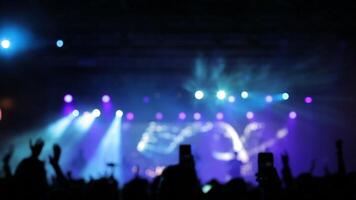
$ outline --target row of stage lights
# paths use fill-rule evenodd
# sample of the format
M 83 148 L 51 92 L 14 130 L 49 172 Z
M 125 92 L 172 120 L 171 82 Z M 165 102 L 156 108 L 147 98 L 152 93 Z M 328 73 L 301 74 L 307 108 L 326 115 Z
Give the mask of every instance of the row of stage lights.
M 1 48 L 5 49 L 9 49 L 11 46 L 11 41 L 8 39 L 4 39 L 2 40 L 1 40 L 0 44 Z M 62 48 L 64 45 L 64 41 L 62 40 L 58 40 L 56 41 L 56 45 L 58 48 Z
M 223 90 L 219 90 L 216 94 L 217 99 L 222 100 L 223 100 L 227 99 L 230 103 L 234 103 L 236 101 L 236 97 L 232 95 L 228 96 L 227 97 L 227 93 Z M 205 96 L 204 92 L 201 90 L 197 90 L 194 94 L 195 98 L 198 100 L 202 100 Z M 71 103 L 74 99 L 72 95 L 68 94 L 64 96 L 64 101 L 67 103 Z M 108 95 L 103 95 L 101 99 L 102 102 L 104 103 L 108 103 L 111 101 L 111 97 Z M 272 95 L 269 95 L 265 96 L 265 100 L 268 104 L 269 103 L 273 102 L 274 98 Z M 304 102 L 307 104 L 311 104 L 313 102 L 313 98 L 309 96 L 308 96 L 304 98 Z M 242 99 L 246 99 L 249 97 L 249 93 L 246 91 L 242 91 L 240 95 Z M 289 94 L 285 92 L 280 95 L 283 100 L 288 100 L 290 96 Z M 147 97 L 146 98 L 145 96 L 144 101 L 147 102 Z
M 215 95 L 217 99 L 221 100 L 225 100 L 227 99 L 230 103 L 234 103 L 236 101 L 236 97 L 232 95 L 228 95 L 226 91 L 224 90 L 218 90 Z M 204 99 L 205 97 L 205 93 L 201 90 L 196 90 L 194 94 L 195 99 L 200 100 Z M 289 93 L 284 92 L 278 96 L 283 100 L 287 101 L 290 97 Z M 265 102 L 269 103 L 273 102 L 274 98 L 276 98 L 271 95 L 266 95 L 264 99 L 265 101 Z M 248 91 L 242 91 L 240 94 L 240 95 L 242 99 L 247 99 L 249 98 L 249 94 Z M 313 100 L 312 97 L 308 96 L 304 98 L 305 103 L 308 104 L 312 103 Z
M 235 96 L 227 96 L 225 91 L 220 90 L 216 93 L 216 97 L 221 100 L 223 100 L 227 98 L 229 102 L 235 102 Z M 101 113 L 100 109 L 95 109 L 91 112 L 84 112 L 83 115 L 86 116 L 90 116 L 94 118 L 100 117 Z M 199 90 L 195 92 L 195 98 L 201 101 L 204 97 L 204 91 Z M 68 94 L 64 96 L 64 101 L 67 103 L 72 103 L 74 99 L 72 95 Z M 103 103 L 108 103 L 111 101 L 111 97 L 108 95 L 103 95 L 101 99 Z M 196 111 L 193 115 L 193 120 L 202 120 L 202 114 Z M 126 113 L 126 119 L 131 122 L 135 117 L 133 112 Z M 178 115 L 178 119 L 183 121 L 187 118 L 187 114 L 184 112 L 180 112 Z M 250 120 L 254 119 L 255 115 L 251 110 L 246 113 L 246 118 Z M 290 111 L 288 115 L 290 119 L 296 119 L 298 114 L 294 111 Z M 162 112 L 157 112 L 155 115 L 156 120 L 163 120 L 164 116 Z M 216 120 L 224 120 L 224 114 L 219 111 L 216 115 Z M 249 96 L 249 93 L 246 91 L 241 91 L 241 98 L 246 100 Z M 122 118 L 124 114 L 122 110 L 116 110 L 116 117 Z M 265 101 L 269 103 L 273 101 L 273 97 L 270 95 L 265 96 Z M 289 94 L 284 92 L 281 96 L 283 100 L 289 100 Z M 313 101 L 312 97 L 305 97 L 305 103 L 309 104 Z M 76 118 L 80 114 L 78 110 L 74 110 L 72 113 Z
M 97 118 L 101 116 L 101 112 L 99 109 L 95 109 L 91 112 L 87 111 L 83 113 L 83 116 L 89 118 Z M 196 113 L 193 113 L 193 119 L 197 121 L 202 119 L 202 114 L 198 112 L 194 112 Z M 247 113 L 246 111 L 246 117 L 249 121 L 250 120 L 254 119 L 255 115 L 252 111 L 248 111 Z M 183 121 L 187 118 L 187 114 L 184 112 L 180 112 L 178 115 L 178 119 L 182 121 Z M 162 112 L 157 112 L 155 115 L 156 120 L 160 121 L 163 120 L 164 116 Z M 126 118 L 129 122 L 130 121 L 134 120 L 134 113 L 130 112 L 129 112 L 127 113 L 126 114 Z M 291 111 L 288 115 L 290 119 L 295 119 L 297 118 L 297 114 L 295 111 Z M 117 118 L 122 118 L 124 114 L 125 113 L 121 110 L 117 110 L 115 114 Z M 225 115 L 221 112 L 217 112 L 219 113 L 216 113 L 216 119 L 219 120 L 223 120 Z M 81 113 L 77 110 L 73 110 L 71 114 L 75 117 L 78 117 Z

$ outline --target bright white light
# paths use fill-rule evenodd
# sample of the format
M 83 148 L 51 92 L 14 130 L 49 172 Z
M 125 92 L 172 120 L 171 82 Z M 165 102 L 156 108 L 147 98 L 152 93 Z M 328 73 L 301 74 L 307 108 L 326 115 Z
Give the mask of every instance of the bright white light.
M 200 90 L 197 90 L 195 93 L 195 98 L 199 100 L 203 99 L 204 97 L 204 92 Z
M 63 40 L 57 40 L 56 44 L 58 48 L 59 46 L 59 48 L 63 47 L 64 43 Z
M 241 94 L 241 98 L 245 99 L 248 98 L 249 94 L 247 91 L 242 91 Z
M 78 118 L 76 123 L 78 128 L 83 132 L 89 129 L 93 123 L 95 119 L 94 114 L 92 113 L 90 113 L 86 111 L 86 112 L 82 113 L 84 114 L 82 115 Z
M 283 101 L 284 100 L 288 100 L 289 98 L 289 94 L 287 93 L 283 93 L 282 96 Z
M 78 110 L 73 110 L 72 114 L 74 117 L 78 117 L 80 113 Z
M 217 98 L 221 100 L 224 100 L 226 97 L 226 92 L 223 90 L 219 90 L 216 95 Z
M 205 184 L 202 188 L 203 193 L 208 193 L 212 188 L 212 186 L 208 184 L 206 186 Z
M 253 119 L 254 117 L 254 113 L 250 111 L 249 110 L 246 114 L 246 118 L 249 119 Z
M 101 115 L 101 111 L 98 109 L 94 109 L 92 112 L 93 117 L 97 118 L 98 117 Z
M 1 47 L 5 49 L 7 49 L 11 46 L 11 42 L 9 40 L 5 39 L 6 40 L 2 40 L 1 43 Z
M 265 100 L 267 103 L 271 103 L 273 101 L 273 97 L 271 95 L 267 95 L 265 98 Z
M 276 135 L 278 139 L 279 138 L 280 139 L 286 137 L 288 134 L 288 129 L 287 128 L 283 128 L 279 130 L 278 130 Z
M 289 118 L 292 119 L 296 119 L 297 117 L 297 113 L 295 111 L 291 111 L 289 114 Z
M 123 116 L 123 111 L 121 110 L 117 110 L 116 112 L 116 116 L 120 118 Z
M 110 102 L 111 99 L 109 95 L 103 95 L 102 97 L 102 101 L 103 103 L 107 103 Z
M 235 97 L 233 96 L 229 96 L 228 99 L 229 102 L 231 103 L 235 102 Z

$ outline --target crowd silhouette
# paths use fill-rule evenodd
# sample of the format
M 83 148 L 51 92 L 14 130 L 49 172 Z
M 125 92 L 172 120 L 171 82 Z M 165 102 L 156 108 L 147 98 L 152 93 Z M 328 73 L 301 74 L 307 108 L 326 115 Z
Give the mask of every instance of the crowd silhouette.
M 281 158 L 283 165 L 279 177 L 278 170 L 273 166 L 266 167 L 263 171 L 259 169 L 256 175 L 257 186 L 247 183 L 244 179 L 237 177 L 226 183 L 219 183 L 216 179 L 201 185 L 194 166 L 194 158 L 188 162 L 180 162 L 177 164 L 166 167 L 161 175 L 157 177 L 152 181 L 148 181 L 137 174 L 133 179 L 121 187 L 119 187 L 119 180 L 115 180 L 114 176 L 105 177 L 87 182 L 83 180 L 77 180 L 72 178 L 70 173 L 64 174 L 59 163 L 61 156 L 61 147 L 56 144 L 53 147 L 53 153 L 48 159 L 51 166 L 55 172 L 55 177 L 50 185 L 46 177 L 45 162 L 40 160 L 39 157 L 45 144 L 43 140 L 39 139 L 34 142 L 30 141 L 29 146 L 31 152 L 30 156 L 22 160 L 13 173 L 9 163 L 10 163 L 14 150 L 12 148 L 3 158 L 3 165 L 4 177 L 0 178 L 0 199 L 50 199 L 106 199 L 143 200 L 179 200 L 189 199 L 206 200 L 231 199 L 253 200 L 266 199 L 300 199 L 304 200 L 315 199 L 356 199 L 356 172 L 347 173 L 343 157 L 343 149 L 341 140 L 336 141 L 336 160 L 338 168 L 337 172 L 331 174 L 327 169 L 324 176 L 320 177 L 316 177 L 310 172 L 294 177 L 289 162 L 289 157 L 287 153 L 282 154 Z M 208 186 L 209 190 L 202 190 L 203 186 Z

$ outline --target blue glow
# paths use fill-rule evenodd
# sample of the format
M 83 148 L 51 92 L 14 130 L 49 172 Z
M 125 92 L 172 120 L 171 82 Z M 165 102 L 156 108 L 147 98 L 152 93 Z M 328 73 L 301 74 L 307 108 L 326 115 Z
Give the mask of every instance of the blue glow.
M 249 94 L 247 91 L 242 91 L 241 94 L 241 98 L 245 99 L 248 98 Z
M 13 55 L 24 50 L 30 49 L 34 47 L 36 45 L 31 45 L 33 40 L 28 33 L 24 30 L 18 27 L 0 27 L 0 44 L 3 55 L 12 57 L 11 56 Z
M 204 92 L 201 90 L 197 90 L 195 93 L 195 98 L 198 100 L 200 100 L 204 98 Z
M 5 49 L 6 49 L 10 48 L 11 44 L 11 42 L 9 40 L 5 39 L 1 41 L 1 47 Z
M 94 174 L 101 174 L 107 170 L 106 165 L 108 163 L 112 163 L 119 167 L 115 167 L 115 170 L 109 173 L 113 173 L 114 177 L 119 180 L 123 180 L 122 177 L 122 167 L 121 167 L 122 162 L 121 131 L 122 117 L 115 117 L 105 135 L 100 142 L 99 146 L 96 150 L 95 154 L 92 158 L 89 163 L 85 168 L 84 172 L 84 176 L 88 177 Z
M 216 93 L 216 97 L 220 100 L 224 100 L 226 97 L 226 92 L 224 90 L 220 90 Z
M 56 44 L 58 48 L 59 48 L 63 47 L 64 43 L 63 40 L 57 40 Z
M 79 114 L 79 112 L 80 111 L 74 110 L 73 113 L 63 118 L 52 124 L 48 127 L 48 131 L 54 139 L 55 138 L 60 138 L 66 130 L 70 125 L 71 123 Z M 74 111 L 77 111 L 78 113 L 78 115 L 75 115 L 76 112 Z
M 283 101 L 284 100 L 288 100 L 289 98 L 289 94 L 287 93 L 283 93 L 282 96 Z

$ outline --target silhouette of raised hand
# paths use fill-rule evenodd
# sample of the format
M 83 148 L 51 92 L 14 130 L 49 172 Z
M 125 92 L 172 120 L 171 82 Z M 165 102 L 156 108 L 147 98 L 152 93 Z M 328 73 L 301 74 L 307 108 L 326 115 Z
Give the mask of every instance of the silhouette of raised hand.
M 44 146 L 44 141 L 41 139 L 37 139 L 35 143 L 36 144 L 33 144 L 31 139 L 30 138 L 29 144 L 31 151 L 31 156 L 37 158 L 38 158 L 38 157 L 42 151 L 42 150 Z
M 58 165 L 61 154 L 61 149 L 59 145 L 58 144 L 54 144 L 56 145 L 53 145 L 53 154 L 54 152 L 53 156 L 49 156 L 49 158 L 51 165 Z
M 5 174 L 5 178 L 6 177 L 8 178 L 12 176 L 11 169 L 10 171 L 10 166 L 9 164 L 11 159 L 13 155 L 13 151 L 14 151 L 13 147 L 10 147 L 9 151 L 7 152 L 3 158 L 3 169 Z
M 13 149 L 11 147 L 10 149 L 5 155 L 3 158 L 4 165 L 5 164 L 9 164 L 10 161 L 12 157 L 13 153 Z
M 292 183 L 293 179 L 293 177 L 289 164 L 289 157 L 287 152 L 284 152 L 281 156 L 282 164 L 283 162 L 282 172 L 282 176 L 284 183 L 287 187 L 290 187 Z
M 60 167 L 59 162 L 61 155 L 61 148 L 58 144 L 54 144 L 53 147 L 53 156 L 49 156 L 49 161 L 55 171 L 57 178 L 60 183 L 64 183 L 66 180 L 66 178 L 63 173 L 61 168 Z
M 282 162 L 284 166 L 285 164 L 285 166 L 289 165 L 289 157 L 287 153 L 288 152 L 284 152 L 281 156 Z

